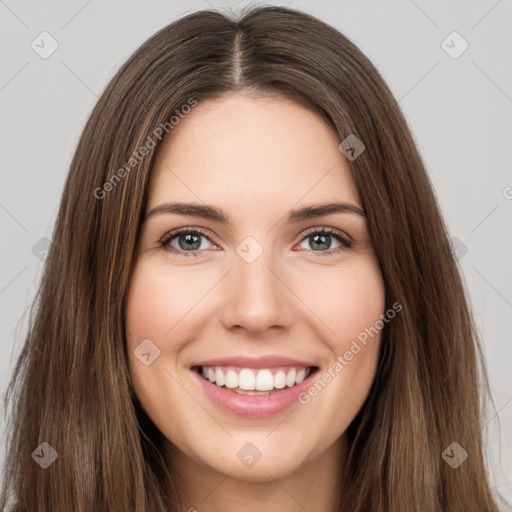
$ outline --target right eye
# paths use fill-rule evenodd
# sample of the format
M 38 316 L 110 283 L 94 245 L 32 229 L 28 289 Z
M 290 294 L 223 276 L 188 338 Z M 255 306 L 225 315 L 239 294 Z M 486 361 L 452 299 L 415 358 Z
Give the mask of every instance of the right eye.
M 203 247 L 202 239 L 205 239 L 213 243 L 208 235 L 199 228 L 180 228 L 169 233 L 160 241 L 161 247 L 170 252 L 173 253 L 185 256 L 198 256 L 197 251 L 208 249 Z

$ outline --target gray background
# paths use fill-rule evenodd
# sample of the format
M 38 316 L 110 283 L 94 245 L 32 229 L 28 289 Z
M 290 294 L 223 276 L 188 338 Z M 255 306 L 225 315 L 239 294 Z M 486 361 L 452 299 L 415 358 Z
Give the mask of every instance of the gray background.
M 493 484 L 512 502 L 512 322 L 512 272 L 512 181 L 510 144 L 512 139 L 512 5 L 510 0 L 453 1 L 399 0 L 292 1 L 268 3 L 303 9 L 336 27 L 354 41 L 376 65 L 400 103 L 431 176 L 456 248 L 484 346 L 496 409 L 488 412 L 485 429 Z M 41 276 L 46 238 L 50 238 L 67 170 L 84 123 L 108 80 L 136 47 L 163 26 L 185 14 L 212 6 L 238 10 L 248 2 L 192 1 L 46 1 L 36 2 L 0 0 L 1 76 L 0 80 L 2 163 L 0 198 L 1 247 L 0 306 L 1 332 L 0 391 L 3 395 L 26 330 L 26 312 Z M 49 36 L 38 36 L 45 30 L 58 42 L 58 49 L 45 60 L 30 46 L 34 40 L 39 52 L 51 48 Z M 455 59 L 445 51 L 460 52 L 463 42 L 449 35 L 456 30 L 470 46 Z M 0 456 L 3 456 L 4 430 L 2 422 Z

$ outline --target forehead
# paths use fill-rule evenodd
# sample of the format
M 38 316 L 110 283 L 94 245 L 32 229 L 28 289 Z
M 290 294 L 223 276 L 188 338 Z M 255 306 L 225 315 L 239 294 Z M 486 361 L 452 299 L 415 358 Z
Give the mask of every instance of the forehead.
M 317 114 L 290 100 L 265 97 L 254 98 L 239 93 L 225 97 L 201 102 L 174 127 L 164 140 L 158 152 L 150 179 L 148 201 L 148 210 L 161 202 L 173 200 L 191 200 L 219 204 L 229 211 L 229 205 L 239 209 L 249 209 L 261 213 L 264 208 L 273 209 L 279 205 L 289 208 L 301 201 L 345 201 L 361 206 L 358 191 L 348 162 L 338 149 L 340 141 L 338 134 Z

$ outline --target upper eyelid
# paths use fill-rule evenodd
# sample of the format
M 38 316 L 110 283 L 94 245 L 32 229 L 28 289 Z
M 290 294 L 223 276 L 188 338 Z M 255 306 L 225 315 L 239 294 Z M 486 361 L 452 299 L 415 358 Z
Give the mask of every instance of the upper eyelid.
M 175 237 L 183 233 L 191 232 L 192 233 L 196 233 L 209 239 L 213 243 L 217 244 L 212 236 L 207 233 L 207 231 L 202 228 L 192 227 L 185 227 L 181 228 L 177 228 L 167 233 L 162 237 L 160 241 L 163 242 L 170 240 Z
M 340 236 L 346 239 L 354 245 L 356 241 L 347 233 L 345 231 L 338 228 L 334 228 L 327 226 L 317 226 L 319 227 L 314 227 L 306 229 L 302 234 L 301 241 L 312 233 L 317 232 L 327 232 L 327 233 Z

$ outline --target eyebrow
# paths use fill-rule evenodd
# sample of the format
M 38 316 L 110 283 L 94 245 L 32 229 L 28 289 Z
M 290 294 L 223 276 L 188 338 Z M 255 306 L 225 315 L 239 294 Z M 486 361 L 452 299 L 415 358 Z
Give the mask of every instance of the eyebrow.
M 146 219 L 157 215 L 168 214 L 174 214 L 197 217 L 216 221 L 223 224 L 230 224 L 229 216 L 221 209 L 208 205 L 204 205 L 191 203 L 172 202 L 161 204 L 155 207 L 146 215 Z M 355 205 L 343 202 L 312 205 L 298 209 L 289 211 L 286 221 L 288 223 L 297 223 L 305 220 L 323 216 L 334 213 L 347 213 L 356 214 L 363 217 L 367 217 L 364 210 Z

